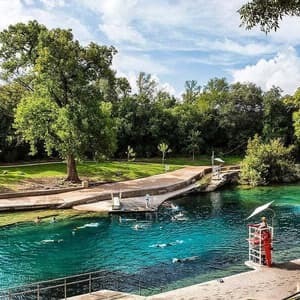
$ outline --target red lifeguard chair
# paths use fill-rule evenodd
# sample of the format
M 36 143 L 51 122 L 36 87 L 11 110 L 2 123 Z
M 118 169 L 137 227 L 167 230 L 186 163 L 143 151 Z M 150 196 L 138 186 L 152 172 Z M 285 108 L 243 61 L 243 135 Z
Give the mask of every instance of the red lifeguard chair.
M 273 240 L 274 238 L 274 230 L 273 226 L 266 225 L 265 227 L 260 224 L 248 224 L 249 234 L 248 240 L 249 246 L 249 262 L 253 264 L 264 265 L 271 267 L 272 263 Z M 268 207 L 273 203 L 273 201 L 266 204 L 255 209 L 254 212 L 246 219 L 249 219 L 263 211 L 267 209 L 270 209 L 273 213 L 272 221 L 272 225 L 273 225 L 273 219 L 275 215 L 274 211 Z

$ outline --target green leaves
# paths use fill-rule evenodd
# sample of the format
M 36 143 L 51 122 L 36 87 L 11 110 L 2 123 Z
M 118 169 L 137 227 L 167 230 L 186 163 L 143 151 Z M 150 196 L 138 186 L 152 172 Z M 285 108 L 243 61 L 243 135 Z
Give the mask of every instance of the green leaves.
M 274 139 L 267 143 L 263 143 L 261 138 L 257 135 L 254 138 L 249 140 L 245 157 L 241 164 L 241 173 L 240 177 L 242 183 L 252 185 L 250 186 L 265 185 L 272 183 L 288 182 L 296 179 L 295 174 L 295 164 L 292 157 L 293 146 L 285 147 L 282 143 L 280 139 Z
M 34 65 L 38 56 L 37 45 L 38 45 L 40 36 L 42 32 L 46 31 L 46 27 L 40 24 L 36 21 L 29 21 L 28 24 L 20 23 L 15 25 L 11 25 L 6 29 L 0 32 L 0 58 L 2 58 L 1 67 L 1 79 L 8 80 L 31 72 Z
M 279 21 L 281 21 L 284 16 L 300 16 L 300 0 L 252 0 L 241 7 L 238 11 L 240 15 L 241 21 L 241 26 L 245 26 L 249 30 L 256 26 L 260 26 L 260 28 L 263 32 L 267 33 L 273 30 L 276 31 L 279 27 Z
M 164 143 L 160 143 L 157 147 L 157 148 L 162 154 L 162 164 L 164 164 L 164 162 L 166 154 L 172 152 L 172 150 L 170 149 L 168 144 Z
M 16 83 L 20 83 L 27 89 L 28 93 L 22 95 L 23 99 L 17 107 L 15 118 L 15 126 L 17 133 L 22 135 L 24 140 L 30 144 L 31 154 L 35 154 L 37 143 L 42 141 L 49 156 L 53 150 L 57 150 L 62 158 L 71 158 L 74 166 L 74 159 L 83 157 L 88 151 L 91 155 L 111 154 L 115 149 L 115 134 L 114 123 L 111 119 L 111 107 L 109 103 L 103 104 L 104 98 L 99 82 L 106 80 L 110 83 L 114 81 L 114 72 L 110 69 L 113 56 L 116 52 L 115 48 L 102 46 L 92 43 L 84 48 L 74 38 L 71 30 L 57 29 L 50 30 L 34 21 L 27 24 L 19 23 L 0 33 L 0 52 L 2 77 L 6 79 L 13 78 Z
M 30 149 L 32 155 L 36 153 L 36 144 L 43 139 L 46 150 L 50 156 L 53 149 L 56 149 L 58 144 L 61 144 L 62 140 L 58 141 L 58 137 L 55 133 L 55 129 L 57 120 L 57 105 L 48 98 L 44 97 L 38 97 L 35 95 L 31 95 L 22 99 L 17 108 L 15 115 L 15 121 L 14 126 L 18 134 L 21 134 L 24 140 L 30 144 Z
M 135 153 L 133 148 L 129 145 L 128 145 L 126 153 L 127 157 L 127 161 L 129 162 L 130 161 L 134 161 L 135 159 L 136 153 Z

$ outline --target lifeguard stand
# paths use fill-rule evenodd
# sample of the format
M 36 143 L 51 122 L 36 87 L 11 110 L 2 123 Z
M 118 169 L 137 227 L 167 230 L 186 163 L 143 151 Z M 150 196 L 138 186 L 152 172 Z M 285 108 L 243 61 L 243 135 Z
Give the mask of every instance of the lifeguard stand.
M 270 267 L 272 264 L 273 237 L 274 230 L 272 226 L 268 226 L 264 228 L 259 228 L 259 225 L 253 224 L 248 225 L 249 229 L 249 240 L 248 238 L 249 246 L 249 261 L 256 264 L 262 265 L 266 265 Z
M 256 264 L 262 265 L 266 265 L 270 267 L 272 264 L 272 259 L 273 243 L 274 235 L 273 220 L 275 216 L 275 212 L 270 208 L 271 204 L 275 201 L 270 202 L 256 208 L 252 213 L 246 220 L 247 220 L 260 213 L 265 210 L 269 210 L 273 213 L 272 220 L 272 226 L 266 225 L 268 226 L 261 226 L 264 224 L 252 224 L 248 225 L 249 233 L 248 241 L 249 245 L 249 262 Z

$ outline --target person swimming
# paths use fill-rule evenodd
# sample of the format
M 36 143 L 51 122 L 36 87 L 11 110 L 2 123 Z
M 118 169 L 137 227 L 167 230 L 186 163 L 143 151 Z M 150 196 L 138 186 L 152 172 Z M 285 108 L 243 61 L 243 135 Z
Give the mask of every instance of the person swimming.
M 54 240 L 52 239 L 45 239 L 47 240 L 43 240 L 40 242 L 44 244 L 47 243 L 60 243 L 64 241 L 63 239 Z
M 179 212 L 179 213 L 171 217 L 171 220 L 174 221 L 185 221 L 189 219 L 181 212 Z
M 174 211 L 178 211 L 179 210 L 179 206 L 177 205 L 173 205 L 175 204 L 171 203 L 171 209 Z
M 138 230 L 143 229 L 143 226 L 138 224 L 135 224 L 133 227 L 134 230 Z
M 192 257 L 180 258 L 174 258 L 172 259 L 172 263 L 182 263 L 192 261 L 198 260 L 197 259 L 200 257 L 196 256 L 190 256 Z
M 98 227 L 99 225 L 99 223 L 90 223 L 86 224 L 82 226 L 76 227 L 76 229 L 80 229 L 89 228 Z
M 171 246 L 174 246 L 178 244 L 182 244 L 184 242 L 181 240 L 176 240 L 175 242 L 171 242 L 158 244 L 151 245 L 150 247 L 163 248 Z

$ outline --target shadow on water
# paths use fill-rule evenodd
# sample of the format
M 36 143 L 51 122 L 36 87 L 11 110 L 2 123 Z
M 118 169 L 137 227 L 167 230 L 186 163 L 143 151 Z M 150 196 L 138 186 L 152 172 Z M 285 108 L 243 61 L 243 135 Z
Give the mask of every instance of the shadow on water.
M 211 270 L 222 270 L 225 268 L 237 263 L 239 259 L 235 257 L 228 259 L 227 254 L 220 250 L 213 251 L 208 251 L 200 257 L 194 257 L 183 262 L 171 262 L 154 265 L 150 267 L 142 268 L 137 274 L 131 274 L 115 271 L 96 271 L 90 274 L 74 276 L 66 280 L 62 279 L 54 280 L 50 282 L 43 282 L 38 285 L 29 285 L 24 288 L 15 288 L 10 290 L 11 295 L 5 295 L 0 293 L 0 299 L 22 299 L 26 300 L 37 299 L 37 293 L 41 299 L 63 299 L 67 294 L 67 297 L 83 294 L 104 289 L 132 293 L 146 295 L 154 294 L 168 289 L 168 285 L 173 283 L 194 276 L 200 268 L 203 274 L 211 272 Z M 27 291 L 33 291 L 18 295 L 13 294 L 20 293 Z M 246 271 L 246 268 L 241 268 L 240 271 Z M 206 261 L 212 262 L 209 266 Z

